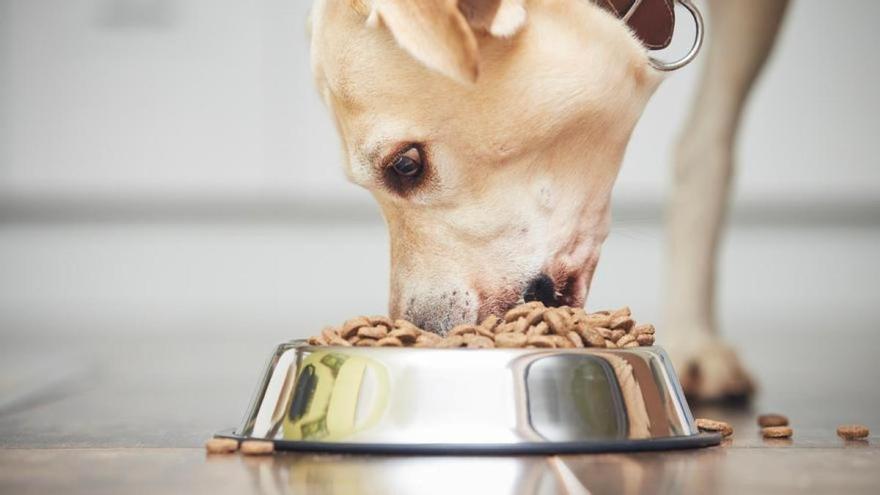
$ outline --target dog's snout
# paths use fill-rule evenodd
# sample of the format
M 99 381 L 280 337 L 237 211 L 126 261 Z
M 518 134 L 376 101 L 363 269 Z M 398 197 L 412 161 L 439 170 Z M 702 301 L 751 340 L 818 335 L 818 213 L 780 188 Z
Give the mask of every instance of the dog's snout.
M 401 313 L 403 318 L 409 320 L 422 329 L 444 335 L 455 326 L 461 324 L 472 324 L 478 321 L 479 301 L 475 293 L 469 289 L 458 286 L 440 290 L 429 290 L 425 292 L 408 292 Z
M 549 307 L 558 305 L 558 300 L 553 280 L 547 275 L 542 273 L 530 281 L 527 285 L 523 293 L 523 299 L 525 302 L 538 301 Z

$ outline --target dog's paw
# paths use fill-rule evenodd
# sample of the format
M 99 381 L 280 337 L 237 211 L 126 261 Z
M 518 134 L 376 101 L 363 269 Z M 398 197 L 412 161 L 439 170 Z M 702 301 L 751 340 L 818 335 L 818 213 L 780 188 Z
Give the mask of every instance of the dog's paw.
M 755 383 L 740 361 L 735 350 L 719 339 L 708 339 L 698 344 L 690 346 L 673 346 L 667 349 L 679 378 L 684 392 L 688 399 L 697 402 L 730 401 L 748 401 L 755 391 Z

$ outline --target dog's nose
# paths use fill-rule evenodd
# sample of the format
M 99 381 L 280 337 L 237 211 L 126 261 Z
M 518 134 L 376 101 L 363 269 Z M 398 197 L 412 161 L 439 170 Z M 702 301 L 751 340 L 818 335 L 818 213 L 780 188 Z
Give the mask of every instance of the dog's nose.
M 541 274 L 530 281 L 523 293 L 523 299 L 525 302 L 538 301 L 549 307 L 558 305 L 555 288 L 553 281 L 547 274 Z

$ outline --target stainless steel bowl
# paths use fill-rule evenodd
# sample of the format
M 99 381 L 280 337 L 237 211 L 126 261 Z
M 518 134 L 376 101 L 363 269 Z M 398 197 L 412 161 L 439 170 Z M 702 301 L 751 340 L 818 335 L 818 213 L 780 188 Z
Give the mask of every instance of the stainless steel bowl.
M 299 340 L 277 346 L 242 425 L 233 432 L 217 434 L 232 438 L 273 440 L 278 450 L 380 453 L 486 454 L 557 453 L 647 450 L 700 447 L 719 444 L 720 435 L 699 433 L 665 351 L 656 346 L 626 349 L 507 349 L 473 350 L 336 347 L 313 347 Z

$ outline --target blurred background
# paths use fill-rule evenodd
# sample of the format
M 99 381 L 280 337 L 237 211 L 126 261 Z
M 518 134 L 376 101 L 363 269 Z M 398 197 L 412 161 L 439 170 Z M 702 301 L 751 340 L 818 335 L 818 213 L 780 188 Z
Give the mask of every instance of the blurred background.
M 386 312 L 388 249 L 384 224 L 368 193 L 344 181 L 338 136 L 311 83 L 306 18 L 310 1 L 295 0 L 0 0 L 0 436 L 2 445 L 198 445 L 215 429 L 235 426 L 272 346 L 357 314 Z M 877 156 L 880 68 L 875 54 L 880 2 L 853 0 L 834 10 L 820 0 L 793 1 L 776 50 L 747 108 L 739 143 L 735 203 L 723 251 L 720 284 L 722 329 L 761 381 L 765 404 L 776 400 L 808 411 L 812 400 L 838 400 L 880 405 L 880 392 L 849 389 L 846 383 L 787 396 L 779 377 L 794 374 L 817 386 L 835 380 L 819 362 L 847 363 L 842 373 L 873 374 L 869 323 L 876 313 L 880 275 L 880 169 Z M 638 319 L 657 322 L 662 345 L 663 209 L 670 177 L 672 145 L 689 105 L 700 68 L 698 63 L 670 76 L 653 99 L 632 140 L 616 193 L 614 230 L 605 247 L 589 303 L 591 307 L 631 306 Z

